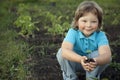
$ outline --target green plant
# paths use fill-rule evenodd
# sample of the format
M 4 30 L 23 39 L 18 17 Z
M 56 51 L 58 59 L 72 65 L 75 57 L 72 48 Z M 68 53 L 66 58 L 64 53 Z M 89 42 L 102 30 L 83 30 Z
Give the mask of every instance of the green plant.
M 49 12 L 47 12 L 47 15 L 46 15 L 48 19 L 49 19 L 52 24 L 50 25 L 48 25 L 44 28 L 47 29 L 48 33 L 47 31 L 47 34 L 50 34 L 54 36 L 60 35 L 65 36 L 65 31 L 69 29 L 68 28 L 70 27 L 70 24 L 67 22 L 62 22 L 62 20 L 61 19 L 65 17 L 61 16 L 58 17 L 54 15 Z M 67 17 L 66 16 L 66 18 L 67 18 Z
M 34 36 L 34 32 L 35 30 L 39 31 L 39 27 L 38 29 L 34 24 L 37 22 L 32 22 L 32 19 L 30 15 L 29 16 L 29 11 L 25 10 L 28 9 L 27 6 L 23 5 L 25 4 L 20 4 L 18 8 L 18 12 L 19 16 L 14 23 L 18 29 L 19 27 L 20 29 L 19 34 L 23 36 L 24 37 L 29 38 L 29 37 L 31 34 L 33 38 Z
M 27 15 L 20 15 L 17 19 L 14 24 L 17 25 L 15 26 L 21 29 L 19 33 L 21 35 L 26 37 L 30 37 L 28 36 L 31 35 L 33 36 L 33 31 L 36 30 L 40 30 L 33 24 L 35 23 L 31 22 L 31 17 Z

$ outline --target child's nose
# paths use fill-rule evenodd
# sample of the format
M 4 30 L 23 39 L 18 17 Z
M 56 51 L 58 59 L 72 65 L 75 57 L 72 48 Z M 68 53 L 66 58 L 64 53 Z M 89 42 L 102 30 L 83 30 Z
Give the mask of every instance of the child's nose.
M 87 27 L 90 27 L 91 25 L 90 21 L 89 23 L 88 21 L 86 24 Z

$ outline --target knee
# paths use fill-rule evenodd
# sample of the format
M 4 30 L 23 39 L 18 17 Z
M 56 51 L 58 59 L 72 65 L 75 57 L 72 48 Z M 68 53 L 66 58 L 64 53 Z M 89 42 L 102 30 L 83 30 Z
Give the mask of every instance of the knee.
M 56 55 L 57 59 L 61 57 L 62 57 L 62 53 L 61 49 L 59 49 Z
M 60 65 L 63 61 L 62 54 L 62 53 L 61 49 L 59 49 L 56 55 L 56 57 Z

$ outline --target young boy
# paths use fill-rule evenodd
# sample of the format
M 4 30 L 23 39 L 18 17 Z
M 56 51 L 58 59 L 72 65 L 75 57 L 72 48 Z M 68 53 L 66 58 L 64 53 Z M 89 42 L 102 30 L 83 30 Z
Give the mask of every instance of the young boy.
M 103 12 L 102 9 L 96 2 L 92 1 L 83 1 L 78 7 L 75 13 L 75 15 L 72 24 L 72 28 L 70 28 L 67 34 L 62 43 L 62 45 L 57 54 L 57 59 L 61 67 L 62 72 L 64 80 L 78 80 L 78 78 L 76 74 L 76 72 L 82 69 L 85 70 L 86 74 L 86 79 L 89 80 L 100 79 L 100 75 L 103 71 L 108 65 L 111 60 L 111 51 L 110 49 L 108 40 L 104 32 L 100 31 L 101 26 L 102 22 L 102 16 Z

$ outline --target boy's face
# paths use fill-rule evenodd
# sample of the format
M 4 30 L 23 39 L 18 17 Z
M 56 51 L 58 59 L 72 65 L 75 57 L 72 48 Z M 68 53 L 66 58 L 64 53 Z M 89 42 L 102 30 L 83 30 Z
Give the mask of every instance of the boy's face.
M 81 17 L 79 19 L 77 23 L 79 30 L 87 37 L 88 37 L 99 28 L 98 27 L 99 22 L 97 17 L 98 16 L 94 14 L 89 12 L 90 13 L 87 13 Z

